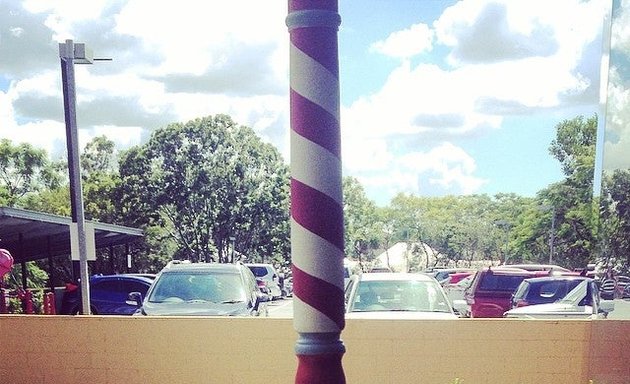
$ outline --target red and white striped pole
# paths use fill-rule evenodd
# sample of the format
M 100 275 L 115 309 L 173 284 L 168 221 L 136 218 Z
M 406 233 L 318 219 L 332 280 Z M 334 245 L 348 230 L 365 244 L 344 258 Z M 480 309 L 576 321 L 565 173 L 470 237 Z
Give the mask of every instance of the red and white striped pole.
M 340 131 L 339 116 L 339 72 L 337 34 L 340 23 L 337 0 L 289 0 L 289 11 L 286 21 L 290 35 L 291 199 L 291 245 L 294 288 L 294 327 L 299 334 L 295 349 L 299 361 L 295 383 L 319 383 L 342 384 L 346 382 L 341 362 L 345 348 L 339 336 L 345 325 L 344 316 L 343 268 L 344 248 Z

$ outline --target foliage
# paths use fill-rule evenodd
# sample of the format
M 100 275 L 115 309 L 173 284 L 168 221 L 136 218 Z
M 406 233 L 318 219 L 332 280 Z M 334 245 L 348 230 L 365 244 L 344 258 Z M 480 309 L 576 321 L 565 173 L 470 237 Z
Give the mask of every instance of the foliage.
M 120 164 L 122 213 L 133 212 L 128 219 L 133 224 L 149 228 L 157 226 L 166 230 L 160 234 L 176 242 L 177 247 L 175 257 L 184 259 L 229 262 L 233 255 L 244 255 L 251 261 L 268 261 L 288 258 L 288 214 L 288 168 L 275 148 L 262 142 L 249 127 L 239 126 L 225 114 L 190 121 L 185 124 L 172 124 L 155 132 L 147 144 L 130 150 L 122 158 Z M 231 248 L 231 238 L 234 238 L 234 253 Z
M 602 254 L 604 264 L 613 268 L 622 273 L 628 273 L 630 266 L 630 170 L 615 170 L 612 174 L 606 175 L 603 179 L 602 194 L 599 212 L 601 216 L 601 224 Z
M 114 142 L 101 135 L 87 144 L 81 158 L 86 218 L 144 229 L 145 237 L 132 248 L 133 271 L 157 272 L 171 257 L 226 262 L 235 260 L 272 262 L 285 268 L 290 265 L 289 222 L 289 170 L 276 149 L 260 140 L 250 128 L 237 125 L 225 114 L 170 125 L 155 131 L 148 142 L 118 154 Z M 556 136 L 548 150 L 560 163 L 565 178 L 539 191 L 535 197 L 524 197 L 512 194 L 428 197 L 398 194 L 387 207 L 377 207 L 367 196 L 359 181 L 351 176 L 343 179 L 345 254 L 367 270 L 378 254 L 401 240 L 413 246 L 408 262 L 411 271 L 419 271 L 436 265 L 457 262 L 469 264 L 482 260 L 497 262 L 546 262 L 550 257 L 554 263 L 570 267 L 581 267 L 593 261 L 598 251 L 598 228 L 603 242 L 599 248 L 606 261 L 620 269 L 630 264 L 630 171 L 619 170 L 603 179 L 601 209 L 595 209 L 592 194 L 597 116 L 585 119 L 581 116 L 556 124 Z M 2 140 L 0 144 L 0 205 L 12 205 L 65 216 L 70 216 L 69 192 L 65 164 L 49 162 L 44 151 Z M 112 273 L 126 271 L 126 250 L 121 248 L 112 252 L 100 251 L 91 267 L 92 272 Z M 55 276 L 71 276 L 71 262 L 56 263 Z M 32 264 L 34 276 L 41 276 Z
M 375 251 L 379 248 L 380 230 L 380 226 L 376 218 L 377 207 L 372 201 L 368 199 L 362 186 L 356 178 L 350 177 L 344 177 L 343 183 L 344 219 L 345 253 L 347 257 L 357 260 L 361 269 L 366 269 L 376 256 Z
M 26 143 L 15 145 L 8 139 L 0 139 L 0 205 L 16 207 L 21 206 L 21 199 L 29 194 L 35 193 L 48 188 L 55 188 L 59 186 L 61 178 L 54 165 L 49 161 L 45 150 L 37 149 Z

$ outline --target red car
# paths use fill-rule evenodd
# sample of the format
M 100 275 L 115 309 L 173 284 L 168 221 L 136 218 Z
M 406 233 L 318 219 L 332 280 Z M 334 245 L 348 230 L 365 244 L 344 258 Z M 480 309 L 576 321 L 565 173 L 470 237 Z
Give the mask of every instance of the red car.
M 449 275 L 450 277 L 449 284 L 456 284 L 465 278 L 473 274 L 475 272 L 473 271 L 469 271 L 467 272 L 459 272 L 453 273 Z
M 474 318 L 501 318 L 505 312 L 512 307 L 512 295 L 524 279 L 535 277 L 548 272 L 534 272 L 516 268 L 496 267 L 482 269 L 478 271 L 470 286 L 466 291 L 464 295 L 466 301 L 470 308 L 470 316 Z

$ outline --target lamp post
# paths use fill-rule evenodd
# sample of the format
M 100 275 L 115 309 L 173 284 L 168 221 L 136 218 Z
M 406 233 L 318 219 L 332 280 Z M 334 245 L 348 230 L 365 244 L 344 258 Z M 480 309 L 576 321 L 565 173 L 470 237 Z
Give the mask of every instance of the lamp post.
M 83 314 L 90 314 L 89 275 L 88 275 L 86 235 L 80 168 L 80 161 L 78 143 L 78 135 L 76 119 L 76 98 L 74 68 L 74 64 L 92 64 L 94 60 L 91 50 L 82 43 L 75 44 L 69 39 L 64 43 L 59 43 L 59 54 L 61 63 L 62 83 L 64 102 L 64 115 L 65 119 L 69 174 L 72 222 L 76 224 L 77 230 L 81 290 Z
M 235 244 L 235 238 L 234 236 L 230 236 L 229 238 L 231 247 L 231 252 L 230 250 L 231 258 L 231 263 L 234 263 L 234 258 L 235 248 L 234 250 Z
M 554 253 L 555 234 L 556 216 L 556 211 L 555 206 L 551 205 L 543 205 L 539 208 L 543 211 L 551 211 L 551 226 L 549 238 L 549 256 L 548 263 L 551 264 L 553 263 Z
M 555 230 L 556 214 L 555 207 L 552 207 L 551 229 L 551 231 L 549 239 L 549 264 L 552 264 L 554 255 Z
M 511 223 L 506 220 L 499 220 L 494 223 L 505 231 L 505 244 L 504 259 L 503 264 L 507 264 L 508 258 L 509 258 L 508 254 L 509 238 L 509 234 L 511 226 Z

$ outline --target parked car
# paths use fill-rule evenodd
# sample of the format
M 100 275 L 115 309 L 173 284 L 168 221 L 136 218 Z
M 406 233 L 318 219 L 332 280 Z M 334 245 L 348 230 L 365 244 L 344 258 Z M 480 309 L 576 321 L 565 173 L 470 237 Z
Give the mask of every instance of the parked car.
M 523 269 L 529 271 L 538 271 L 559 272 L 569 273 L 579 275 L 579 272 L 574 272 L 566 268 L 553 264 L 534 264 L 526 263 L 524 264 L 513 264 L 503 265 L 503 267 L 516 268 Z
M 249 264 L 245 264 L 257 278 L 264 280 L 271 291 L 272 299 L 275 300 L 282 298 L 282 290 L 280 286 L 280 281 L 279 276 L 275 268 L 272 264 L 262 263 L 251 263 Z
M 143 300 L 140 292 L 134 292 L 129 295 L 128 302 L 136 305 L 137 310 L 134 315 L 180 315 L 193 316 L 197 315 L 216 316 L 268 316 L 267 306 L 268 296 L 261 291 L 251 270 L 242 264 L 199 263 L 179 262 L 175 261 L 170 263 L 160 272 Z
M 470 317 L 470 307 L 467 303 L 464 296 L 466 291 L 470 286 L 475 276 L 475 273 L 473 273 L 460 280 L 454 284 L 448 284 L 444 286 L 445 291 L 448 297 L 451 302 L 456 313 L 461 317 Z
M 543 319 L 601 319 L 606 318 L 608 314 L 614 310 L 614 303 L 610 301 L 600 301 L 600 296 L 597 285 L 593 279 L 585 278 L 563 298 L 553 303 L 532 305 L 510 309 L 504 313 L 504 317 L 508 318 Z
M 346 318 L 408 319 L 456 319 L 457 317 L 442 287 L 433 277 L 418 273 L 380 273 L 365 273 L 351 276 L 350 280 L 345 290 Z
M 90 277 L 89 283 L 90 293 L 90 313 L 100 315 L 130 315 L 134 313 L 137 308 L 133 305 L 127 304 L 127 298 L 130 292 L 137 292 L 143 297 L 145 296 L 154 279 L 155 275 L 135 274 L 119 274 L 115 275 L 97 275 Z M 68 284 L 62 299 L 60 314 L 73 315 L 82 313 L 82 302 L 80 285 Z
M 472 274 L 476 271 L 474 269 L 466 268 L 445 268 L 443 269 L 433 269 L 431 273 L 440 284 L 444 286 L 448 284 L 455 284 L 460 280 Z
M 540 304 L 553 303 L 562 299 L 573 289 L 580 283 L 588 278 L 580 276 L 548 276 L 546 277 L 532 278 L 523 280 L 512 297 L 511 307 L 514 308 Z
M 272 300 L 272 296 L 270 288 L 267 285 L 266 281 L 259 278 L 256 278 L 256 282 L 261 292 L 268 297 L 268 301 L 270 301 Z
M 540 272 L 534 272 L 516 268 L 498 267 L 492 267 L 479 270 L 464 295 L 466 301 L 470 309 L 470 316 L 474 318 L 499 318 L 503 316 L 504 312 L 511 308 L 511 301 L 512 295 L 524 279 L 536 277 Z M 548 272 L 542 272 L 544 275 Z

